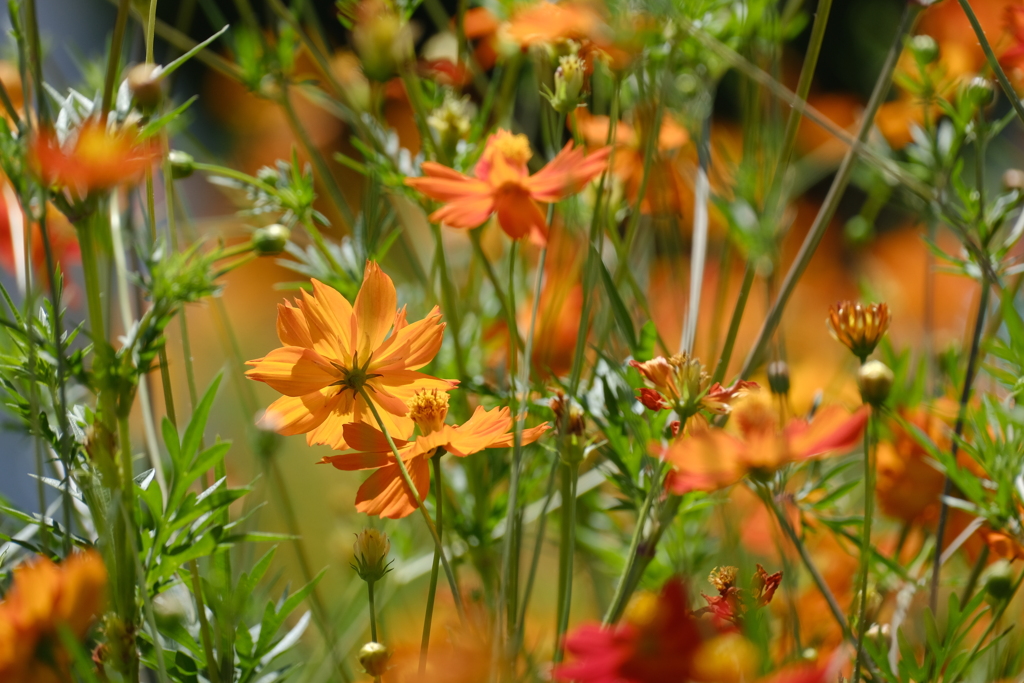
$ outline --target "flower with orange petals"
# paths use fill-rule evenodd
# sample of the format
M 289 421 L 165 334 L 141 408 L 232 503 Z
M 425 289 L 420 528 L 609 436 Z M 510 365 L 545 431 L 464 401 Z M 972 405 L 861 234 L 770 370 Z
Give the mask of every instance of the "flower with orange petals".
M 284 395 L 267 408 L 260 425 L 284 435 L 306 434 L 308 444 L 326 444 L 337 449 L 347 448 L 343 426 L 352 422 L 374 420 L 363 395 L 373 402 L 390 434 L 409 437 L 415 424 L 408 416 L 407 404 L 419 391 L 435 389 L 446 392 L 458 383 L 416 372 L 432 360 L 441 346 L 444 329 L 437 306 L 422 321 L 407 323 L 405 306 L 396 311 L 397 297 L 393 281 L 373 262 L 367 262 L 362 285 L 353 306 L 333 288 L 313 279 L 313 294 L 303 291 L 299 301 L 278 305 L 277 331 L 283 346 L 247 363 L 254 367 L 245 373 L 251 379 L 264 382 Z
M 531 234 L 542 241 L 546 240 L 548 226 L 543 212 L 537 203 L 557 202 L 580 190 L 604 170 L 611 148 L 605 148 L 588 155 L 570 143 L 546 166 L 531 177 L 526 165 L 532 154 L 526 135 L 500 130 L 489 138 L 485 149 L 474 170 L 475 177 L 469 177 L 436 162 L 423 162 L 424 177 L 406 179 L 406 184 L 429 197 L 445 204 L 432 213 L 429 219 L 457 228 L 476 228 L 496 213 L 500 227 L 514 240 Z
M 694 490 L 711 491 L 727 487 L 738 482 L 748 473 L 770 473 L 785 465 L 848 450 L 858 443 L 868 418 L 868 408 L 863 407 L 852 413 L 838 406 L 825 407 L 810 421 L 795 419 L 780 430 L 772 407 L 762 401 L 747 401 L 735 409 L 733 420 L 742 436 L 738 437 L 717 428 L 698 428 L 668 448 L 662 456 L 674 467 L 666 479 L 666 489 L 678 495 Z
M 760 388 L 755 382 L 740 380 L 730 387 L 722 387 L 720 383 L 710 384 L 710 377 L 698 360 L 684 353 L 665 358 L 660 356 L 644 362 L 631 360 L 629 364 L 637 370 L 654 388 L 640 387 L 638 399 L 644 406 L 652 410 L 674 409 L 682 415 L 689 416 L 703 409 L 718 414 L 728 414 L 731 410 L 731 403 Z
M 410 402 L 410 417 L 420 429 L 420 435 L 413 440 L 393 439 L 422 501 L 429 491 L 429 460 L 441 449 L 458 457 L 464 457 L 489 448 L 505 448 L 514 445 L 513 420 L 507 407 L 487 410 L 480 406 L 463 425 L 446 425 L 448 397 L 444 392 L 420 392 Z M 396 519 L 411 515 L 417 508 L 416 500 L 407 487 L 385 436 L 382 432 L 366 423 L 348 423 L 344 429 L 344 438 L 353 452 L 324 457 L 321 461 L 341 470 L 349 471 L 373 469 L 377 470 L 362 485 L 357 492 L 356 509 L 368 515 Z M 522 444 L 532 443 L 548 429 L 548 423 L 522 430 Z
M 68 670 L 70 659 L 60 646 L 59 628 L 67 628 L 74 637 L 80 639 L 87 633 L 93 621 L 102 611 L 108 575 L 98 553 L 90 551 L 71 555 L 58 565 L 43 557 L 18 566 L 13 573 L 13 583 L 0 606 L 0 679 L 6 683 L 56 683 L 70 679 Z M 48 651 L 47 662 L 35 656 L 42 648 Z
M 84 124 L 65 139 L 60 139 L 53 130 L 43 130 L 32 144 L 33 162 L 41 178 L 48 184 L 64 187 L 82 197 L 92 191 L 105 191 L 123 183 L 137 182 L 146 169 L 158 160 L 160 151 L 154 140 L 142 140 L 135 129 L 128 127 L 113 131 L 92 120 Z
M 866 305 L 849 301 L 842 301 L 830 307 L 829 315 L 826 320 L 831 336 L 846 346 L 863 362 L 873 351 L 888 329 L 891 320 L 887 303 L 874 303 Z

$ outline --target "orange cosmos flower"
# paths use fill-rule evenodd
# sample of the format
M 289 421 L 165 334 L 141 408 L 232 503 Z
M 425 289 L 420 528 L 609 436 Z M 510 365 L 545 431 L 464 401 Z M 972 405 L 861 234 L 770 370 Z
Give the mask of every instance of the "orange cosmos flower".
M 91 551 L 72 555 L 59 566 L 42 557 L 21 565 L 14 570 L 13 583 L 0 607 L 0 679 L 6 683 L 56 683 L 70 679 L 68 668 L 70 659 L 60 646 L 58 631 L 61 626 L 67 627 L 76 639 L 84 637 L 96 616 L 102 611 L 107 580 L 106 570 L 98 553 Z M 47 661 L 38 660 L 35 655 L 42 650 L 48 651 Z
M 459 457 L 465 457 L 485 449 L 511 447 L 514 441 L 513 420 L 508 407 L 486 410 L 480 406 L 463 425 L 447 425 L 448 395 L 435 391 L 418 393 L 410 403 L 410 416 L 420 428 L 420 435 L 412 441 L 393 439 L 422 501 L 429 491 L 429 461 L 440 449 Z M 348 423 L 344 429 L 344 438 L 355 452 L 324 457 L 321 462 L 332 464 L 335 468 L 347 471 L 377 469 L 357 491 L 356 509 L 369 515 L 398 519 L 413 513 L 418 507 L 402 478 L 400 470 L 384 434 L 367 423 Z M 548 429 L 549 425 L 545 423 L 522 431 L 522 444 L 532 443 Z
M 52 130 L 43 131 L 32 144 L 32 154 L 37 171 L 46 183 L 66 187 L 82 197 L 90 192 L 108 190 L 122 183 L 135 182 L 160 156 L 159 148 L 154 140 L 142 141 L 134 128 L 126 127 L 113 131 L 96 121 L 88 121 L 62 142 Z
M 489 138 L 485 149 L 474 170 L 475 177 L 471 178 L 438 163 L 424 162 L 422 166 L 425 177 L 406 179 L 406 184 L 429 197 L 445 204 L 431 215 L 430 220 L 458 228 L 476 228 L 496 213 L 501 228 L 514 240 L 532 234 L 541 241 L 546 240 L 547 226 L 545 216 L 538 204 L 557 202 L 580 190 L 605 169 L 610 148 L 600 149 L 587 156 L 581 148 L 573 148 L 571 142 L 546 166 L 531 177 L 526 165 L 532 154 L 526 135 L 500 130 Z
M 663 456 L 674 468 L 666 479 L 666 488 L 678 495 L 694 490 L 711 491 L 727 487 L 738 482 L 748 473 L 770 473 L 789 463 L 807 460 L 833 452 L 849 450 L 858 443 L 868 418 L 868 409 L 863 407 L 852 413 L 838 406 L 825 407 L 810 422 L 796 418 L 780 430 L 775 413 L 768 403 L 761 401 L 749 401 L 736 408 L 733 419 L 738 426 L 740 438 L 716 428 L 695 428 L 690 435 L 677 441 L 666 450 Z
M 407 402 L 421 389 L 447 390 L 458 383 L 415 372 L 431 361 L 441 346 L 444 329 L 437 306 L 425 318 L 409 325 L 404 307 L 396 311 L 397 297 L 393 281 L 373 262 L 367 262 L 363 283 L 353 306 L 334 289 L 314 279 L 312 295 L 304 291 L 295 306 L 287 302 L 278 306 L 278 335 L 284 346 L 259 359 L 247 362 L 254 367 L 246 373 L 249 378 L 264 382 L 284 395 L 268 407 L 260 425 L 284 435 L 307 434 L 308 444 L 326 444 L 337 449 L 348 448 L 343 431 L 345 424 L 373 419 L 361 391 L 365 390 L 391 433 L 399 437 L 411 435 L 414 423 L 408 416 Z

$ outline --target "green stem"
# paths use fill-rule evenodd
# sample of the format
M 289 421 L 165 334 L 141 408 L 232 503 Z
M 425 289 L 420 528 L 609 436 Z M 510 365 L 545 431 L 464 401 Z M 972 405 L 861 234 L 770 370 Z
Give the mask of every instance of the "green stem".
M 432 224 L 436 245 L 435 256 L 440 276 L 443 301 L 446 315 L 451 324 L 451 337 L 453 342 L 456 364 L 460 380 L 465 382 L 468 377 L 462 347 L 461 336 L 461 318 L 458 306 L 458 295 L 448 270 L 443 241 L 442 227 L 436 224 Z
M 545 499 L 538 521 L 537 535 L 535 540 L 533 553 L 520 607 L 519 616 L 516 623 L 515 635 L 512 652 L 517 653 L 521 647 L 527 611 L 533 589 L 545 536 L 547 517 L 548 512 L 554 493 L 556 477 L 561 461 L 556 457 L 553 461 L 547 484 Z
M 556 645 L 554 661 L 557 665 L 564 659 L 564 642 L 570 616 L 572 597 L 573 569 L 575 550 L 577 491 L 579 471 L 579 462 L 574 462 L 563 466 L 563 476 L 568 476 L 568 497 L 563 500 L 563 514 L 568 520 L 559 550 L 559 564 L 561 568 L 564 564 L 564 587 L 559 590 L 562 599 L 559 605 L 559 619 L 556 635 Z
M 617 621 L 623 610 L 629 597 L 629 586 L 636 562 L 639 548 L 648 515 L 661 488 L 659 484 L 660 476 L 657 476 L 651 480 L 649 488 L 641 507 L 627 553 L 627 559 L 611 602 L 603 618 L 603 625 L 607 626 Z
M 864 662 L 864 653 L 863 648 L 867 625 L 868 588 L 870 569 L 870 560 L 872 551 L 871 538 L 875 492 L 874 481 L 875 469 L 871 454 L 871 433 L 876 417 L 870 414 L 864 435 L 863 475 L 864 479 L 864 514 L 862 528 L 862 537 L 860 549 L 860 583 L 859 592 L 860 598 L 858 618 L 858 630 L 856 660 L 852 682 L 857 683 L 860 679 L 861 668 Z
M 526 344 L 517 331 L 513 334 L 514 313 L 509 306 L 507 297 L 494 268 L 484 252 L 482 247 L 480 234 L 481 228 L 469 230 L 470 238 L 474 253 L 483 265 L 485 274 L 495 291 L 495 295 L 498 300 L 502 315 L 508 325 L 510 338 L 516 345 L 514 350 L 515 354 Z
M 131 0 L 120 0 L 110 47 L 102 95 L 101 108 L 102 115 L 104 120 L 111 109 L 120 60 L 121 51 L 131 4 Z
M 371 638 L 372 642 L 378 642 L 378 636 L 376 618 L 375 600 L 374 593 L 374 581 L 367 581 L 369 610 L 370 625 L 371 631 Z
M 136 536 L 135 521 L 135 485 L 133 477 L 133 464 L 127 411 L 118 418 L 118 425 L 122 479 L 119 494 L 121 513 L 117 515 L 117 524 L 122 534 L 119 554 L 118 580 L 121 593 L 120 600 L 123 624 L 129 643 L 125 666 L 126 679 L 130 681 L 137 681 L 139 676 L 139 655 L 135 644 L 138 625 L 138 606 L 136 598 L 136 565 L 137 559 L 131 539 Z
M 435 546 L 432 562 L 422 636 L 419 664 L 419 673 L 421 677 L 425 674 L 427 661 L 433 612 L 438 581 L 440 557 L 439 546 Z M 433 483 L 438 537 L 441 538 L 443 533 L 443 493 L 441 459 L 440 451 L 431 457 L 434 481 Z
M 145 30 L 146 63 L 154 63 L 154 46 L 157 0 L 150 0 L 148 15 Z
M 973 567 L 967 583 L 961 596 L 960 605 L 966 605 L 973 595 L 975 589 L 981 574 L 987 564 L 990 553 L 988 544 L 982 546 L 978 558 Z
M 966 368 L 952 444 L 951 450 L 952 458 L 956 459 L 959 447 L 959 440 L 963 433 L 967 407 L 980 354 L 980 344 L 990 293 L 989 283 L 983 278 L 978 308 L 974 324 L 971 347 Z M 936 531 L 936 544 L 931 577 L 929 603 L 933 614 L 937 614 L 939 582 L 941 565 L 942 548 L 949 512 L 948 499 L 953 493 L 953 482 L 947 474 L 945 481 L 939 516 Z
M 740 378 L 748 377 L 760 362 L 781 320 L 782 314 L 798 281 L 805 271 L 837 209 L 840 201 L 850 181 L 858 155 L 859 145 L 850 148 L 844 158 L 822 205 L 794 261 L 786 275 L 775 301 L 766 317 L 760 332 L 741 369 Z M 907 4 L 877 81 L 864 113 L 857 140 L 860 146 L 865 143 L 872 128 L 876 114 L 891 86 L 891 79 L 902 49 L 904 36 L 908 33 L 922 8 L 913 2 Z
M 795 547 L 816 586 L 825 599 L 829 609 L 843 633 L 845 638 L 856 643 L 845 617 L 836 600 L 831 590 L 813 561 L 808 550 L 791 525 L 783 512 L 779 507 L 771 491 L 763 487 L 758 487 L 762 499 L 774 515 L 783 531 Z
M 756 268 L 748 261 L 736 304 L 734 308 L 726 338 L 721 355 L 714 371 L 711 383 L 722 382 L 728 369 L 728 365 L 731 359 L 737 337 L 747 301 L 756 275 Z M 720 277 L 727 277 L 724 273 Z
M 445 554 L 438 531 L 424 505 L 420 495 L 413 482 L 406 466 L 386 426 L 383 422 L 376 405 L 372 401 L 364 388 L 360 388 L 360 393 L 364 401 L 369 408 L 380 430 L 384 435 L 388 443 L 408 492 L 413 499 L 420 511 L 435 545 L 436 552 L 440 555 L 440 559 L 446 575 L 461 622 L 465 623 L 464 607 L 456 579 Z
M 983 50 L 990 66 L 993 70 L 1000 85 L 1011 104 L 1018 117 L 1024 122 L 1024 107 L 999 62 L 969 1 L 965 0 L 957 0 L 968 19 Z
M 196 604 L 201 637 L 210 683 L 220 683 L 220 678 L 216 663 L 209 623 L 206 614 L 201 582 L 199 574 L 198 563 L 192 559 L 189 563 L 189 572 L 191 576 L 192 589 Z

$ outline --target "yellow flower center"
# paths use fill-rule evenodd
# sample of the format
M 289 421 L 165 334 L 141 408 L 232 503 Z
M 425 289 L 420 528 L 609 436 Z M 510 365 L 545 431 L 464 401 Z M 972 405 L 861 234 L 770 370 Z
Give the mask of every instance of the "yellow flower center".
M 423 434 L 429 434 L 439 430 L 443 427 L 448 411 L 449 395 L 445 392 L 440 392 L 436 390 L 419 392 L 409 401 L 409 416 L 417 425 Z
M 708 578 L 709 582 L 721 593 L 736 585 L 738 572 L 738 568 L 733 566 L 721 566 L 713 569 Z
M 525 164 L 532 156 L 528 138 L 522 134 L 513 134 L 507 131 L 501 130 L 492 138 L 490 145 L 494 152 L 503 156 L 509 163 L 516 164 Z

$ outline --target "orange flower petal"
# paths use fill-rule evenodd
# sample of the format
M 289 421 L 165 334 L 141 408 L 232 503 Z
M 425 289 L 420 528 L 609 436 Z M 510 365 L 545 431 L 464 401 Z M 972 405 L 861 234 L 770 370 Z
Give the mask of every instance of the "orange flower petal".
M 319 354 L 312 350 L 291 346 L 286 346 L 272 351 L 264 358 L 247 362 L 254 367 L 245 374 L 251 379 L 264 382 L 282 394 L 295 397 L 313 393 L 328 386 L 337 380 L 339 376 L 336 370 Z
M 536 231 L 546 236 L 547 228 L 545 216 L 537 204 L 530 196 L 524 188 L 517 186 L 508 186 L 503 188 L 495 203 L 498 221 L 504 232 L 514 239 L 518 239 Z
M 869 408 L 863 407 L 852 413 L 841 407 L 834 405 L 821 409 L 810 423 L 798 423 L 786 430 L 793 456 L 799 459 L 811 458 L 833 451 L 846 451 L 855 447 L 860 441 L 869 416 Z
M 739 481 L 746 473 L 743 457 L 745 446 L 741 441 L 717 429 L 703 429 L 676 442 L 668 448 L 663 457 L 674 467 L 666 479 L 666 488 L 678 495 L 691 491 L 712 491 L 732 485 Z
M 297 397 L 283 396 L 272 403 L 266 410 L 258 423 L 262 428 L 269 429 L 286 436 L 306 433 L 320 425 L 331 414 L 328 405 L 329 397 L 335 394 L 336 388 L 329 388 Z
M 417 506 L 402 478 L 397 464 L 392 464 L 379 469 L 366 480 L 357 492 L 356 510 L 372 516 L 395 519 L 403 518 L 414 512 Z M 429 491 L 429 465 L 425 458 L 416 458 L 406 464 L 412 481 L 418 492 L 422 501 Z
M 381 345 L 392 325 L 397 304 L 397 294 L 392 280 L 380 268 L 376 262 L 367 261 L 362 285 L 356 298 L 354 308 L 355 323 L 354 328 L 356 337 L 353 341 L 358 353 L 358 364 L 365 364 L 371 360 L 371 353 Z
M 319 463 L 330 464 L 337 469 L 345 471 L 355 471 L 380 468 L 386 466 L 389 462 L 393 462 L 393 457 L 384 453 L 374 452 L 357 452 L 353 453 L 346 453 L 330 456 L 325 456 Z M 346 431 L 352 424 L 346 426 Z
M 301 310 L 290 303 L 286 302 L 278 305 L 277 332 L 281 343 L 286 346 L 297 346 L 307 348 L 312 348 L 313 344 L 306 319 Z

